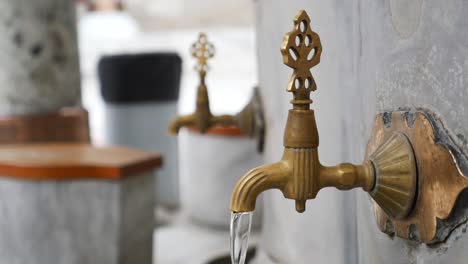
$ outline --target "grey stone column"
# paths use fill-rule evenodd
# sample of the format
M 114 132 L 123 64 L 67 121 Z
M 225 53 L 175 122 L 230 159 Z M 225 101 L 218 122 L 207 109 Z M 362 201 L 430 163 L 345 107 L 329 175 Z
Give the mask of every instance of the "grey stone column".
M 312 70 L 319 89 L 313 94 L 315 112 L 320 136 L 320 160 L 328 165 L 346 161 L 357 163 L 362 161 L 372 128 L 375 115 L 381 112 L 422 107 L 437 115 L 445 123 L 447 132 L 465 154 L 457 160 L 463 165 L 468 152 L 468 88 L 468 35 L 467 2 L 463 0 L 438 1 L 434 0 L 376 1 L 368 0 L 306 1 L 280 1 L 258 0 L 257 5 L 257 27 L 259 66 L 259 86 L 267 99 L 264 104 L 267 123 L 265 154 L 266 163 L 277 161 L 282 153 L 282 136 L 290 95 L 280 93 L 290 76 L 291 70 L 282 65 L 277 51 L 284 32 L 290 31 L 292 18 L 300 8 L 308 11 L 312 21 L 312 28 L 320 35 L 323 47 L 321 63 Z M 334 189 L 325 189 L 320 191 L 316 199 L 308 202 L 306 213 L 296 214 L 290 200 L 286 200 L 279 191 L 264 193 L 265 201 L 264 219 L 257 263 L 324 263 L 343 264 L 358 263 L 363 264 L 386 263 L 396 264 L 419 263 L 431 264 L 454 263 L 465 263 L 468 256 L 468 221 L 458 225 L 444 242 L 429 246 L 386 235 L 380 231 L 376 223 L 373 207 L 368 195 L 360 190 L 348 192 L 338 192 Z M 452 216 L 467 217 L 468 191 L 460 196 Z M 466 168 L 462 167 L 463 172 L 467 175 Z
M 68 0 L 0 0 L 0 115 L 24 114 L 52 112 L 66 106 L 78 106 L 80 102 L 80 82 L 74 1 Z

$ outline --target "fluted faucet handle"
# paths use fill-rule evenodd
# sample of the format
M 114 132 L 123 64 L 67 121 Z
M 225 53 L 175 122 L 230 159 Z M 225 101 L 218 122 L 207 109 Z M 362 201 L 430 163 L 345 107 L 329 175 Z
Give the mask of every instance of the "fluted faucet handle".
M 191 53 L 193 57 L 197 59 L 197 64 L 194 69 L 199 73 L 201 77 L 201 81 L 204 82 L 204 77 L 209 68 L 207 63 L 209 59 L 213 58 L 215 54 L 215 48 L 213 44 L 209 41 L 205 33 L 201 32 L 196 42 L 192 44 L 191 49 Z
M 311 29 L 309 16 L 305 10 L 301 10 L 294 19 L 294 30 L 286 33 L 283 39 L 281 50 L 284 64 L 290 67 L 294 70 L 288 85 L 287 91 L 292 92 L 294 98 L 291 102 L 295 108 L 302 108 L 309 109 L 309 105 L 313 102 L 310 98 L 310 92 L 316 90 L 316 83 L 310 71 L 312 67 L 313 67 L 319 63 L 322 50 L 322 47 L 319 35 Z

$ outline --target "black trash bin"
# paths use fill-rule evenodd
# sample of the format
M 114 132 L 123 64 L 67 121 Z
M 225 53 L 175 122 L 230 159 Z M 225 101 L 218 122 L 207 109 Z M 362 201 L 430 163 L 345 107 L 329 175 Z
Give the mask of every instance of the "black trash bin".
M 175 137 L 169 137 L 167 133 L 167 126 L 169 122 L 177 113 L 177 103 L 180 85 L 182 61 L 179 55 L 174 53 L 149 53 L 145 54 L 129 54 L 105 56 L 100 59 L 98 67 L 98 72 L 101 88 L 101 93 L 106 104 L 105 109 L 105 141 L 110 144 L 125 145 L 151 151 L 156 151 L 163 155 L 164 163 L 163 168 L 158 171 L 155 190 L 158 204 L 173 207 L 179 204 L 178 182 L 177 141 Z

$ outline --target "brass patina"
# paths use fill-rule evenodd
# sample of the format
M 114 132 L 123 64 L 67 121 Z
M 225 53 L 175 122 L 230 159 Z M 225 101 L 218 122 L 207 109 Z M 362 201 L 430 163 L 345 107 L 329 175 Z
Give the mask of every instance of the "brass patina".
M 198 40 L 192 45 L 191 50 L 192 56 L 198 61 L 195 70 L 199 73 L 200 83 L 197 90 L 196 105 L 196 109 L 194 113 L 178 117 L 169 124 L 169 134 L 176 135 L 182 127 L 191 127 L 196 129 L 205 134 L 209 128 L 215 126 L 228 126 L 232 125 L 240 127 L 243 133 L 250 137 L 258 137 L 260 149 L 263 141 L 263 128 L 264 124 L 261 101 L 258 89 L 255 89 L 252 98 L 242 111 L 235 115 L 222 115 L 216 116 L 212 114 L 210 107 L 208 91 L 205 79 L 208 71 L 208 60 L 215 56 L 215 49 L 213 44 L 209 42 L 205 33 L 200 33 Z
M 310 69 L 319 63 L 322 50 L 319 36 L 310 29 L 310 18 L 302 9 L 294 19 L 294 30 L 286 34 L 281 49 L 284 63 L 294 70 L 286 91 L 293 93 L 292 108 L 289 112 L 284 135 L 284 150 L 283 157 L 279 162 L 255 168 L 242 177 L 236 185 L 234 189 L 231 201 L 231 210 L 235 212 L 246 212 L 255 210 L 256 199 L 261 192 L 270 189 L 280 189 L 286 198 L 295 200 L 297 212 L 304 212 L 306 200 L 315 198 L 319 190 L 326 187 L 334 187 L 343 190 L 359 187 L 370 193 L 383 210 L 396 219 L 404 218 L 411 211 L 416 191 L 417 180 L 415 160 L 411 145 L 404 134 L 396 132 L 391 135 L 371 153 L 368 159 L 360 165 L 345 163 L 330 167 L 321 165 L 318 155 L 319 138 L 314 113 L 310 108 L 311 101 L 310 93 L 316 89 L 316 84 L 311 74 Z
M 412 144 L 417 162 L 418 180 L 418 197 L 411 212 L 407 217 L 399 219 L 392 218 L 379 204 L 375 204 L 375 213 L 379 227 L 383 232 L 404 238 L 428 243 L 441 242 L 446 236 L 458 223 L 449 223 L 447 232 L 440 232 L 444 228 L 443 221 L 448 219 L 451 214 L 458 196 L 464 189 L 468 188 L 468 177 L 462 173 L 452 152 L 447 145 L 443 145 L 439 137 L 442 132 L 436 132 L 436 121 L 428 114 L 423 111 L 418 111 L 414 113 L 398 111 L 387 114 L 381 114 L 376 117 L 372 136 L 367 149 L 367 153 L 374 153 L 379 146 L 396 132 L 405 134 Z M 399 192 L 398 182 L 387 185 Z M 408 194 L 402 192 L 402 196 Z M 376 155 L 372 154 L 369 159 Z

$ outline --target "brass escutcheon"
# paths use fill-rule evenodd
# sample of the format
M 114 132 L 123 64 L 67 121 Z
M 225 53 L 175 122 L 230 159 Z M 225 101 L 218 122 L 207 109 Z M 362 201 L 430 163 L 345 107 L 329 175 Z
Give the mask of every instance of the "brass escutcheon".
M 417 166 L 418 184 L 417 197 L 409 215 L 400 219 L 392 217 L 375 202 L 374 207 L 375 213 L 379 227 L 384 232 L 391 235 L 395 234 L 399 237 L 427 243 L 433 243 L 443 241 L 450 232 L 440 232 L 444 228 L 452 228 L 457 225 L 444 226 L 443 221 L 449 218 L 458 196 L 468 185 L 468 179 L 459 168 L 456 160 L 448 146 L 438 142 L 438 133 L 444 133 L 442 124 L 425 111 L 419 110 L 413 113 L 406 111 L 398 111 L 390 113 L 381 114 L 376 117 L 373 132 L 367 148 L 367 153 L 373 153 L 377 147 L 391 135 L 397 133 L 405 134 L 413 148 Z M 396 191 L 404 191 L 393 185 Z M 372 160 L 372 155 L 366 155 L 368 157 Z M 436 128 L 439 132 L 435 133 Z

